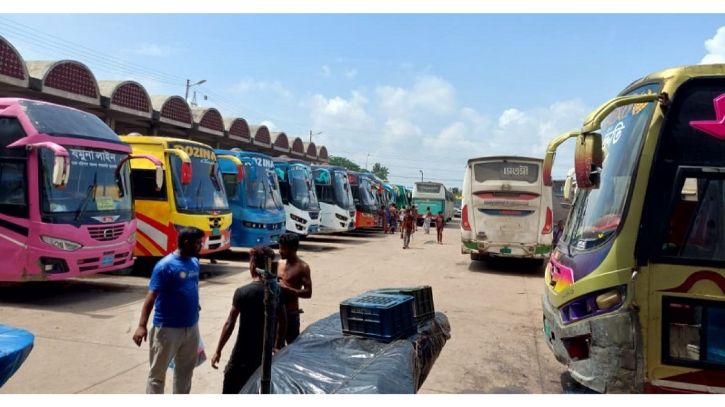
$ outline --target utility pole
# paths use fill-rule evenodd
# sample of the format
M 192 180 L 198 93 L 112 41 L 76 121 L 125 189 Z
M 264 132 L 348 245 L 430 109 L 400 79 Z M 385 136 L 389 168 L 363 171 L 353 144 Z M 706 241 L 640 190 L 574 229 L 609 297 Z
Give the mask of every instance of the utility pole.
M 366 157 L 365 168 L 367 171 L 368 167 L 368 159 L 370 155 L 369 152 Z
M 421 175 L 421 182 L 423 182 L 423 176 L 424 174 L 422 170 L 419 170 L 419 171 Z
M 310 130 L 309 135 L 309 143 L 312 143 L 312 137 L 316 135 L 319 135 L 323 133 L 322 131 L 314 133 L 314 135 L 312 130 Z
M 206 80 L 201 80 L 193 84 L 191 84 L 191 82 L 188 78 L 186 81 L 185 101 L 189 102 L 188 101 L 189 93 L 190 88 L 195 86 L 200 85 L 206 82 Z

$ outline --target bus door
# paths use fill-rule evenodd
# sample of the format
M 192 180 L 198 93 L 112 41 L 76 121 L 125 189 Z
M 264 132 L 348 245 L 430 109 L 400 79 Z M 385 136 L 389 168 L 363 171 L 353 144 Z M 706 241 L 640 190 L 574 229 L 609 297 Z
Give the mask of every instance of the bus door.
M 532 162 L 496 161 L 473 163 L 471 188 L 472 206 L 469 216 L 472 222 L 472 227 L 476 234 L 476 239 L 491 242 L 511 243 L 513 247 L 501 247 L 501 254 L 523 255 L 527 253 L 517 253 L 514 244 L 520 243 L 529 245 L 537 243 L 543 227 L 539 222 L 542 186 L 539 175 L 540 164 Z
M 725 269 L 721 268 L 725 260 L 725 167 L 718 173 L 707 172 L 710 168 L 680 168 L 676 184 L 676 191 L 670 203 L 657 255 L 646 268 L 649 284 L 649 345 L 647 349 L 650 391 L 724 393 L 725 389 Z
M 643 211 L 642 231 L 637 242 L 637 261 L 642 265 L 639 275 L 648 285 L 647 298 L 639 301 L 648 305 L 646 316 L 646 345 L 647 369 L 645 390 L 653 392 L 674 392 L 725 393 L 725 125 L 721 121 L 725 96 L 725 79 L 692 79 L 679 88 L 670 108 L 661 135 Z

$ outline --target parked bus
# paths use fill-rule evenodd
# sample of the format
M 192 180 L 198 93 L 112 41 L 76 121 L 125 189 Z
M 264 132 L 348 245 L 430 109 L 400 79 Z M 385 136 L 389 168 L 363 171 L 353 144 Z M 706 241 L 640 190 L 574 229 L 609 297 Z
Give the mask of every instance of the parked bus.
M 195 227 L 205 232 L 201 253 L 205 255 L 225 250 L 230 247 L 230 236 L 231 214 L 222 183 L 216 155 L 208 145 L 188 140 L 165 137 L 145 136 L 134 133 L 119 138 L 129 145 L 134 153 L 150 155 L 162 161 L 166 170 L 163 189 L 151 189 L 149 180 L 153 173 L 148 163 L 141 161 L 131 162 L 131 177 L 134 195 L 134 206 L 138 229 L 134 254 L 138 259 L 151 261 L 155 258 L 164 256 L 176 250 L 178 231 L 184 227 Z
M 408 196 L 408 192 L 403 185 L 393 185 L 394 191 L 394 202 L 399 210 L 400 209 L 410 206 L 410 200 Z
M 0 98 L 0 251 L 3 255 L 3 264 L 0 268 L 0 281 L 57 280 L 132 267 L 136 223 L 134 219 L 128 161 L 133 158 L 142 157 L 148 160 L 152 169 L 148 188 L 159 188 L 163 173 L 160 161 L 151 157 L 129 155 L 131 149 L 120 141 L 119 137 L 96 116 L 74 109 L 44 102 L 22 99 Z
M 320 224 L 320 207 L 316 193 L 311 167 L 304 161 L 278 157 L 273 159 L 286 215 L 286 230 L 305 236 L 319 232 Z
M 343 167 L 325 166 L 312 166 L 313 174 L 318 198 L 321 210 L 320 217 L 320 233 L 326 233 L 343 232 L 355 229 L 356 210 L 351 188 L 349 183 L 347 171 Z
M 572 379 L 597 392 L 725 392 L 725 189 L 725 65 L 700 65 L 669 69 L 640 78 L 589 115 L 580 129 L 553 139 L 547 148 L 544 172 L 545 181 L 551 182 L 551 170 L 557 146 L 569 138 L 576 138 L 575 159 L 576 195 L 563 233 L 545 271 L 544 328 L 547 343 L 559 361 L 568 366 Z
M 280 235 L 285 232 L 285 226 L 286 218 L 274 164 L 272 158 L 265 154 L 234 149 L 235 150 L 214 150 L 221 158 L 220 163 L 226 191 L 233 214 L 232 231 L 232 246 L 239 247 L 253 247 L 259 245 L 276 245 Z M 237 179 L 235 170 L 236 162 L 228 158 L 233 156 L 243 164 L 243 179 Z
M 543 259 L 551 252 L 553 222 L 552 201 L 552 187 L 544 185 L 541 168 L 542 160 L 537 158 L 505 156 L 473 158 L 468 161 L 464 175 L 463 188 L 461 224 L 462 253 L 470 255 L 472 260 L 479 260 L 485 256 L 498 256 Z
M 356 210 L 355 224 L 356 228 L 364 229 L 376 227 L 377 223 L 378 202 L 376 196 L 375 185 L 371 177 L 364 173 L 352 172 L 348 172 L 348 177 Z
M 418 215 L 417 224 L 423 225 L 423 217 L 428 207 L 434 216 L 441 212 L 443 213 L 444 221 L 449 221 L 453 218 L 454 208 L 454 202 L 452 193 L 440 182 L 415 182 L 412 193 L 412 204 L 416 206 Z

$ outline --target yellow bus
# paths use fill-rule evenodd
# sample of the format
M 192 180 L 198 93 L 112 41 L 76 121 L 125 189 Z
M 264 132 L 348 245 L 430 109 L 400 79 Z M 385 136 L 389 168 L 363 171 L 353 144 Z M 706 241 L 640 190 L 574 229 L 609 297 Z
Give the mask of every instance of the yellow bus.
M 566 226 L 546 268 L 543 325 L 547 342 L 557 359 L 564 364 L 575 381 L 598 392 L 725 392 L 725 65 L 699 65 L 664 70 L 639 79 L 589 115 L 581 128 L 553 139 L 546 150 L 544 178 L 549 182 L 556 147 L 569 138 L 576 138 L 574 163 L 577 190 Z
M 139 160 L 131 161 L 131 177 L 137 226 L 136 246 L 133 253 L 138 258 L 164 256 L 176 250 L 177 231 L 184 227 L 196 227 L 206 232 L 201 253 L 203 255 L 225 250 L 230 247 L 230 229 L 232 218 L 216 156 L 211 146 L 189 140 L 132 134 L 125 136 L 121 136 L 121 140 L 130 146 L 134 154 L 145 154 L 157 157 L 162 161 L 165 169 L 163 188 L 156 189 L 153 182 L 154 173 L 152 164 Z M 241 162 L 234 157 L 225 157 L 236 163 L 241 174 Z

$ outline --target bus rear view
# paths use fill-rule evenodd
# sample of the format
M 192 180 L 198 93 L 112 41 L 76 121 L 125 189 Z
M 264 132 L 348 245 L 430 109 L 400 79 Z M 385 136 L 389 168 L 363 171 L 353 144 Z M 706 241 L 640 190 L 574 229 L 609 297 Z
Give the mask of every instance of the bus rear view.
M 483 157 L 469 160 L 464 177 L 461 222 L 462 253 L 471 255 L 471 260 L 479 260 L 485 255 L 544 259 L 551 249 L 553 222 L 551 188 L 544 185 L 541 170 L 542 160 L 528 157 Z

